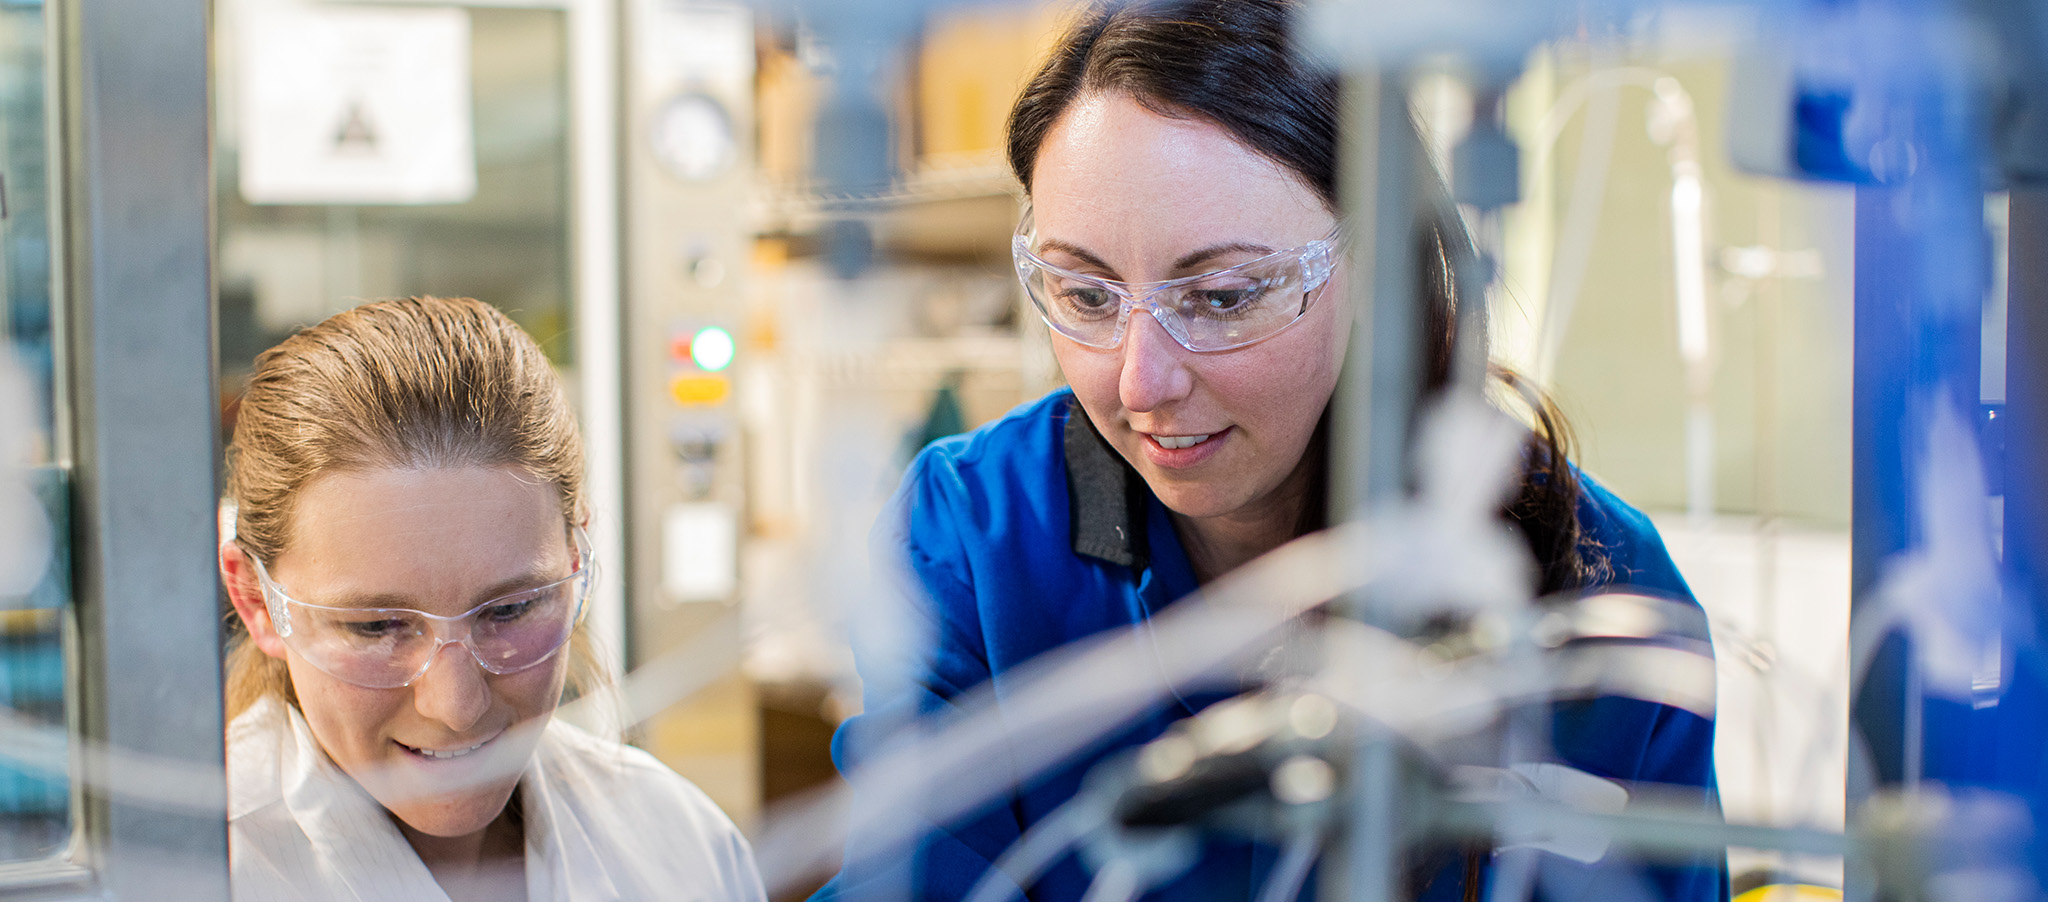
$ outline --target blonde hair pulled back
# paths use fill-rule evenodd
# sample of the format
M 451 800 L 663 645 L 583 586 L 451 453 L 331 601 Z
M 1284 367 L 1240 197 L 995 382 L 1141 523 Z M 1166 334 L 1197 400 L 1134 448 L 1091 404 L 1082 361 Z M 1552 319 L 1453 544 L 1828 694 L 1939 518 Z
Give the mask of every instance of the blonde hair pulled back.
M 473 299 L 424 296 L 368 302 L 298 332 L 259 355 L 240 406 L 228 452 L 228 495 L 235 507 L 237 542 L 249 553 L 269 563 L 292 545 L 295 504 L 308 483 L 325 474 L 390 469 L 514 467 L 557 487 L 565 523 L 584 520 L 584 452 L 574 413 L 552 365 L 532 338 L 500 310 Z M 230 720 L 267 694 L 298 704 L 284 662 L 261 653 L 244 635 L 230 651 L 227 664 L 227 712 Z M 584 689 L 602 679 L 584 629 L 579 626 L 569 645 L 571 683 Z

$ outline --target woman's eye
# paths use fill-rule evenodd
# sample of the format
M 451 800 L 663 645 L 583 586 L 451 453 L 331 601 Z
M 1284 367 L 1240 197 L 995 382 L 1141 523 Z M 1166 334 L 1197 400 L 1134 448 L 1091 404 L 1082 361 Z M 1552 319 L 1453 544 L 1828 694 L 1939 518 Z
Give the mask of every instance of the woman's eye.
M 405 631 L 406 625 L 403 620 L 395 618 L 385 618 L 372 620 L 351 621 L 344 623 L 344 627 L 349 633 L 362 638 L 376 639 L 396 635 Z
M 1186 306 L 1193 308 L 1194 312 L 1205 315 L 1222 315 L 1241 314 L 1256 306 L 1267 293 L 1267 285 L 1261 283 L 1241 287 L 1223 288 L 1201 288 L 1190 291 L 1185 298 Z
M 479 612 L 478 619 L 492 623 L 508 623 L 516 621 L 529 614 L 538 601 L 538 596 L 530 596 L 516 601 L 494 604 Z
M 1116 299 L 1112 293 L 1105 288 L 1083 285 L 1061 286 L 1056 295 L 1067 307 L 1082 314 L 1093 315 L 1114 311 L 1117 306 Z

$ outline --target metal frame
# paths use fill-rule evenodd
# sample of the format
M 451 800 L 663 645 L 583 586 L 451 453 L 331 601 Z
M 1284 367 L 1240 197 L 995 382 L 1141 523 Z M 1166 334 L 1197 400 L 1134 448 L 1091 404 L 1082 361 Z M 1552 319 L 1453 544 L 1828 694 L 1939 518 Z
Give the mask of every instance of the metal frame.
M 572 296 L 578 338 L 577 361 L 578 389 L 586 453 L 586 492 L 592 507 L 589 530 L 598 559 L 620 576 L 597 581 L 589 623 L 611 668 L 624 673 L 626 645 L 624 435 L 621 213 L 619 59 L 620 36 L 617 5 L 606 0 L 566 0 L 570 105 Z
M 1350 293 L 1354 311 L 1350 342 L 1332 410 L 1332 468 L 1329 507 L 1334 519 L 1361 519 L 1398 502 L 1402 496 L 1409 442 L 1408 427 L 1423 380 L 1420 365 L 1422 310 L 1406 300 L 1415 297 L 1414 217 L 1416 173 L 1421 151 L 1411 123 L 1406 79 L 1390 71 L 1354 75 L 1346 80 L 1343 97 L 1346 159 L 1342 200 L 1355 219 L 1373 223 L 1370 239 L 1354 239 Z M 1344 808 L 1352 821 L 1325 864 L 1321 887 L 1324 898 L 1378 900 L 1398 897 L 1401 849 L 1417 826 L 1402 811 L 1404 783 L 1399 749 L 1392 737 L 1366 737 L 1351 757 L 1352 780 Z M 1360 594 L 1346 600 L 1351 616 L 1372 623 L 1371 599 Z
M 51 6 L 59 136 L 51 165 L 66 357 L 61 362 L 72 393 L 68 436 L 74 476 L 73 535 L 75 637 L 73 719 L 80 738 L 73 774 L 80 800 L 72 857 L 91 877 L 49 891 L 110 899 L 219 898 L 228 897 L 219 594 L 215 565 L 218 401 L 213 349 L 212 224 L 208 76 L 210 16 L 207 0 L 60 0 Z M 151 808 L 112 794 L 106 788 L 161 779 L 148 760 L 121 751 L 138 750 L 220 776 L 193 789 L 197 797 L 221 800 L 219 810 Z

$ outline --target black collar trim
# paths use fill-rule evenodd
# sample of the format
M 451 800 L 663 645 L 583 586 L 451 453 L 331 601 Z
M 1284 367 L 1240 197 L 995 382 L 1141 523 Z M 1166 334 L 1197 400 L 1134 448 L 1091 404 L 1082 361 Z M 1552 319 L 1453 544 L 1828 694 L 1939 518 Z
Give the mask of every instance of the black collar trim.
M 1075 553 L 1143 571 L 1149 564 L 1149 548 L 1146 530 L 1147 494 L 1143 481 L 1128 464 L 1098 433 L 1077 401 L 1069 401 L 1064 436 L 1064 450 L 1070 506 L 1072 543 Z

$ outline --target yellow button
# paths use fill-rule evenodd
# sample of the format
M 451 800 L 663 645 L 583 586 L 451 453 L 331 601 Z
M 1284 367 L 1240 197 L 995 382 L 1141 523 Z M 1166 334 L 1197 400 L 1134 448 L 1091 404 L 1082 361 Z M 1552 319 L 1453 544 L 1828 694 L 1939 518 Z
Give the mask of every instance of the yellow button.
M 729 377 L 718 374 L 682 373 L 672 377 L 669 387 L 672 398 L 681 406 L 708 406 L 722 403 L 729 397 L 731 389 Z
M 1843 894 L 1840 890 L 1818 886 L 1787 884 L 1775 884 L 1754 889 L 1738 896 L 1734 902 L 1833 902 L 1843 899 Z

